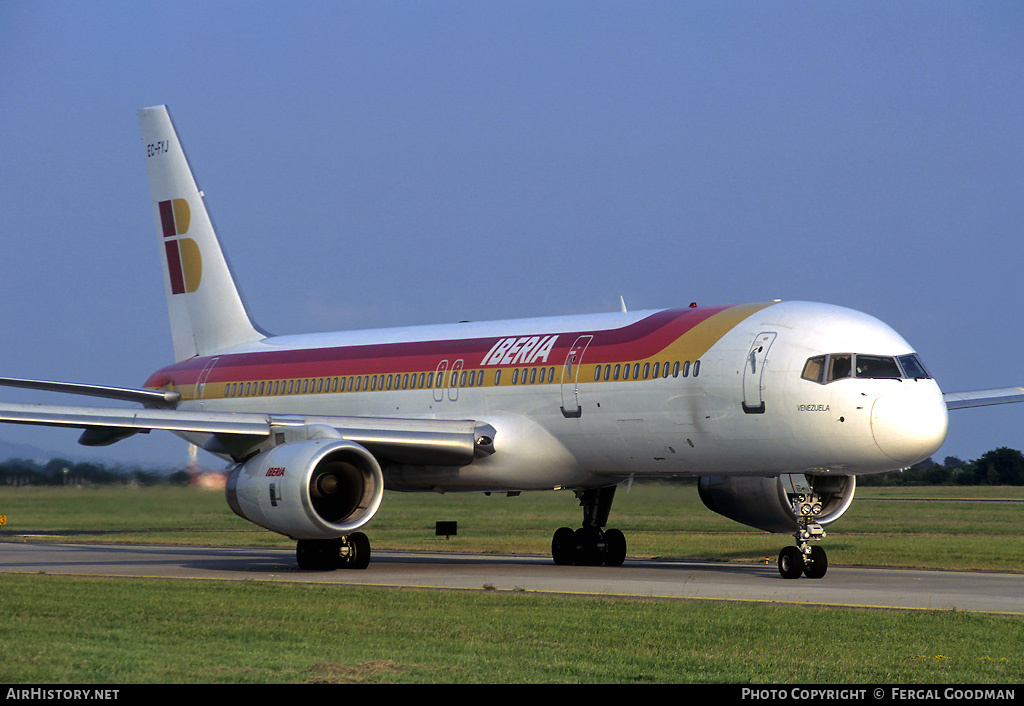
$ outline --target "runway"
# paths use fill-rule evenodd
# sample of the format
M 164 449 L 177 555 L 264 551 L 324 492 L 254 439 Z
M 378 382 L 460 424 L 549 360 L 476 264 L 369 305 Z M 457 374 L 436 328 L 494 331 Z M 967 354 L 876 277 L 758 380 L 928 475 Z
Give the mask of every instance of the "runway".
M 766 565 L 629 560 L 619 568 L 555 566 L 548 557 L 375 551 L 368 570 L 299 571 L 292 550 L 268 548 L 193 547 L 63 544 L 44 542 L 0 542 L 0 573 L 14 573 L 209 580 L 253 580 L 382 587 L 502 591 L 647 599 L 691 599 L 919 610 L 937 609 L 1024 615 L 1024 574 L 832 567 L 824 579 L 782 580 L 774 564 Z

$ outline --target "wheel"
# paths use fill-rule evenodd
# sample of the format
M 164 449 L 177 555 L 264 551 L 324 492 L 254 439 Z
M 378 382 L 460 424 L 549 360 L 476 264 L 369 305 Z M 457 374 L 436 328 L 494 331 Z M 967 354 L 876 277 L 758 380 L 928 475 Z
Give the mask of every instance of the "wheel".
M 604 564 L 610 567 L 614 567 L 621 566 L 625 559 L 627 547 L 626 540 L 622 532 L 617 529 L 609 529 L 604 533 L 605 549 L 605 555 Z
M 818 546 L 812 546 L 809 561 L 804 563 L 803 572 L 808 578 L 815 579 L 820 579 L 826 574 L 827 568 L 827 556 L 825 550 Z
M 573 564 L 575 556 L 575 547 L 574 534 L 573 530 L 567 527 L 561 527 L 553 535 L 551 550 L 553 560 L 556 565 L 569 565 Z
M 365 534 L 361 532 L 357 532 L 349 535 L 348 540 L 350 554 L 345 564 L 347 569 L 362 570 L 367 568 L 370 562 L 371 549 L 369 540 Z
M 296 547 L 296 557 L 298 565 L 301 570 L 332 570 L 337 568 L 340 543 L 336 540 L 298 540 Z
M 602 538 L 602 531 L 596 527 L 583 527 L 574 532 L 576 555 L 575 564 L 581 566 L 600 566 L 604 560 L 604 553 L 599 544 Z
M 804 563 L 803 558 L 798 548 L 794 546 L 787 546 L 780 551 L 778 562 L 779 572 L 784 579 L 795 579 L 800 577 L 804 569 Z
M 313 547 L 309 545 L 312 543 L 307 540 L 298 540 L 296 548 L 296 557 L 298 566 L 300 570 L 312 570 L 316 569 L 316 553 Z

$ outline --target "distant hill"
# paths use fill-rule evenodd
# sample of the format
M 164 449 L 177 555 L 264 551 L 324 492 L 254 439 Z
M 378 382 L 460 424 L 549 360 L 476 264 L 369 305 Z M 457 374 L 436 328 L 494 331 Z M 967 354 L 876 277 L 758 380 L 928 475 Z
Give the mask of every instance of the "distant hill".
M 39 447 L 27 444 L 8 442 L 0 440 L 0 459 L 17 458 L 21 458 L 36 461 L 45 462 L 58 455 L 51 451 L 45 450 Z

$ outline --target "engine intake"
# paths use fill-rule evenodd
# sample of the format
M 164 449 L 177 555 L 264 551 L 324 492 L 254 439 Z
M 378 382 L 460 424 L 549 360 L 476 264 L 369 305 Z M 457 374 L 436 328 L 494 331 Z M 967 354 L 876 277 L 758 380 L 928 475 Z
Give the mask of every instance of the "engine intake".
M 229 476 L 226 491 L 227 501 L 233 511 L 241 517 L 263 527 L 295 539 L 329 539 L 347 535 L 366 524 L 378 510 L 383 494 L 383 474 L 375 457 L 361 445 L 340 438 L 318 438 L 287 443 L 268 449 L 235 469 Z
M 815 521 L 823 526 L 832 523 L 845 513 L 853 499 L 856 485 L 855 476 L 815 476 L 799 474 L 789 474 L 776 477 L 705 476 L 699 479 L 698 488 L 701 501 L 712 511 L 743 524 L 773 533 L 793 533 L 798 529 L 795 499 L 802 487 L 809 487 L 822 498 L 822 508 Z

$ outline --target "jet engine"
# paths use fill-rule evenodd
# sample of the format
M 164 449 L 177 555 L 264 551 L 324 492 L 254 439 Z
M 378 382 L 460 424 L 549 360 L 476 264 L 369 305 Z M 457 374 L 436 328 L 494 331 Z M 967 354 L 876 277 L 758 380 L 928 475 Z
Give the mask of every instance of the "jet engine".
M 348 535 L 368 522 L 379 508 L 383 492 L 383 474 L 375 457 L 364 446 L 339 438 L 318 438 L 285 443 L 266 450 L 236 468 L 229 476 L 226 489 L 227 500 L 233 511 L 246 520 L 294 539 L 332 539 Z
M 797 474 L 787 474 L 775 477 L 706 476 L 699 479 L 698 487 L 700 498 L 709 509 L 734 521 L 769 532 L 780 533 L 795 533 L 798 529 L 796 508 L 800 497 L 814 493 L 820 500 L 820 509 L 815 515 L 816 522 L 824 527 L 842 516 L 853 500 L 856 485 L 855 476 L 820 476 Z

